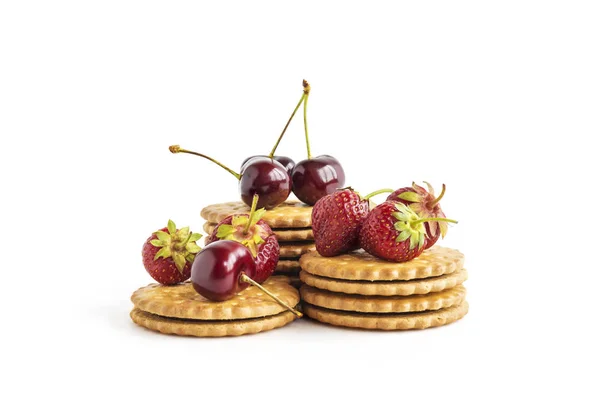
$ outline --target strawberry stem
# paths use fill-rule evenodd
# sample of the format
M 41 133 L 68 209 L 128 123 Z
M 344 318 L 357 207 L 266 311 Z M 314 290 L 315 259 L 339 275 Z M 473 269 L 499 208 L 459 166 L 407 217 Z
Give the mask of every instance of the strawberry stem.
M 304 90 L 302 96 L 286 124 L 277 141 L 274 146 L 269 155 L 269 158 L 273 158 L 274 154 L 275 154 L 276 150 L 288 127 L 295 115 L 300 106 L 307 96 L 307 95 Z
M 417 224 L 419 223 L 432 221 L 443 222 L 458 223 L 458 221 L 450 219 L 444 218 L 424 218 L 412 222 L 412 224 Z
M 288 305 L 279 298 L 265 288 L 249 277 L 244 273 L 241 274 L 241 280 L 257 287 L 262 291 L 273 299 L 279 304 L 283 307 L 287 309 L 299 318 L 303 317 L 303 314 Z
M 169 148 L 170 152 L 175 154 L 178 153 L 185 153 L 194 155 L 202 157 L 218 165 L 226 170 L 233 175 L 240 181 L 241 175 L 218 161 L 210 157 L 203 154 L 187 150 L 182 148 L 178 145 L 170 145 Z
M 306 142 L 307 152 L 307 158 L 311 160 L 311 153 L 308 133 L 307 122 L 307 104 L 310 91 L 311 88 L 309 84 L 306 80 L 303 80 L 304 92 L 305 97 L 304 100 L 304 106 L 303 110 L 304 116 L 304 126 Z
M 252 202 L 251 210 L 248 216 L 248 222 L 245 227 L 243 232 L 244 236 L 248 233 L 251 223 L 252 217 L 256 209 L 259 197 L 258 194 L 254 194 Z
M 436 199 L 432 201 L 427 204 L 427 207 L 431 209 L 432 208 L 441 200 L 445 193 L 446 189 L 446 187 L 444 183 L 442 186 L 442 190 L 440 194 Z
M 367 195 L 362 199 L 367 200 L 368 200 L 374 196 L 384 193 L 391 193 L 395 190 L 391 189 L 381 189 L 376 191 L 375 191 Z

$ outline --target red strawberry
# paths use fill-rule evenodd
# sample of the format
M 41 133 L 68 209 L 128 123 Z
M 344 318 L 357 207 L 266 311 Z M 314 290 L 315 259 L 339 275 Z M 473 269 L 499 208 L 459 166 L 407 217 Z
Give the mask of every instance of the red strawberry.
M 318 200 L 313 207 L 312 216 L 312 227 L 316 248 L 320 255 L 327 257 L 339 255 L 359 248 L 359 233 L 363 222 L 369 212 L 369 199 L 378 194 L 387 192 L 391 189 L 384 189 L 371 193 L 363 198 L 350 187 L 325 196 Z
M 266 210 L 262 209 L 256 210 L 257 196 L 255 196 L 250 214 L 246 214 L 232 215 L 219 222 L 211 234 L 206 240 L 206 244 L 221 240 L 231 240 L 239 242 L 249 249 L 256 261 L 256 273 L 253 279 L 260 284 L 273 274 L 279 259 L 279 254 L 280 248 L 277 239 L 270 227 L 261 218 Z
M 195 242 L 203 235 L 196 233 L 191 233 L 188 227 L 177 229 L 173 221 L 169 220 L 167 227 L 155 232 L 148 238 L 143 247 L 142 251 L 143 263 L 146 270 L 156 281 L 164 285 L 172 285 L 183 282 L 189 278 L 191 273 L 191 264 L 200 248 Z
M 417 257 L 424 251 L 425 237 L 426 233 L 424 222 L 431 220 L 433 218 L 421 218 L 409 207 L 393 201 L 386 201 L 375 208 L 371 211 L 364 222 L 360 232 L 360 244 L 363 249 L 372 255 L 386 260 L 398 262 L 408 261 Z M 452 220 L 443 219 L 447 222 L 456 222 Z M 440 217 L 434 219 L 439 221 Z
M 358 248 L 358 241 L 360 228 L 369 211 L 369 201 L 360 197 L 353 189 L 350 188 L 334 192 L 321 198 L 314 205 L 312 213 L 312 227 L 316 249 L 321 256 L 330 257 L 345 253 Z
M 429 191 L 413 182 L 412 187 L 407 187 L 401 188 L 395 191 L 388 196 L 387 200 L 400 202 L 409 207 L 420 217 L 425 218 L 444 218 L 446 217 L 441 208 L 439 202 L 445 194 L 446 188 L 445 183 L 440 194 L 436 199 L 434 190 L 430 183 L 425 182 Z M 443 221 L 430 221 L 425 224 L 427 234 L 424 245 L 425 249 L 429 248 L 435 244 L 440 236 L 445 237 L 448 227 L 447 222 Z

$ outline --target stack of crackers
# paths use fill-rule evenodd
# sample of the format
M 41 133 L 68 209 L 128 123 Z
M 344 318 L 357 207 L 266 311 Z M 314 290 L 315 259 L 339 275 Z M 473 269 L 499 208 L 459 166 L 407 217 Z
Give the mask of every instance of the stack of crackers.
M 299 286 L 300 282 L 297 277 L 300 270 L 299 260 L 301 256 L 315 249 L 314 240 L 311 224 L 312 207 L 293 201 L 287 201 L 273 209 L 266 211 L 262 218 L 272 229 L 280 245 L 280 258 L 274 274 L 283 274 L 291 277 L 292 284 Z M 231 202 L 227 203 L 209 205 L 201 210 L 201 216 L 207 221 L 202 227 L 207 234 L 211 234 L 218 223 L 230 215 L 241 214 L 246 214 L 250 213 L 250 208 L 242 202 Z
M 294 314 L 281 306 L 258 288 L 251 286 L 227 301 L 215 302 L 206 299 L 195 291 L 190 281 L 173 286 L 165 286 L 158 284 L 152 284 L 135 291 L 131 298 L 135 308 L 129 314 L 135 323 L 146 328 L 166 334 L 203 337 L 237 336 L 247 334 L 252 334 L 281 327 L 295 320 Z M 288 283 L 288 277 L 272 276 L 262 285 L 269 291 L 277 296 L 290 306 L 296 306 L 299 302 L 298 291 Z
M 402 263 L 389 262 L 372 256 L 362 250 L 334 257 L 322 257 L 316 251 L 302 256 L 300 260 L 301 267 L 300 280 L 305 284 L 299 289 L 305 315 L 318 321 L 338 326 L 369 329 L 392 330 L 421 329 L 449 324 L 463 317 L 468 312 L 468 304 L 465 299 L 466 289 L 461 285 L 467 278 L 467 271 L 463 268 L 465 256 L 457 250 L 434 246 L 415 259 Z

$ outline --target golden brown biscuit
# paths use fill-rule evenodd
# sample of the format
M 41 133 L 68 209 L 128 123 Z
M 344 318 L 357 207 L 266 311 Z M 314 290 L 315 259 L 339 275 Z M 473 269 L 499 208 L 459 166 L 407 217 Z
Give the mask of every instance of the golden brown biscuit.
M 438 310 L 460 304 L 464 300 L 466 293 L 466 289 L 461 285 L 439 292 L 422 295 L 400 296 L 374 296 L 352 295 L 331 292 L 314 288 L 304 284 L 300 289 L 300 295 L 302 300 L 312 305 L 329 309 L 335 310 L 355 312 L 378 313 L 394 313 L 415 312 L 431 310 Z
M 313 242 L 305 242 L 307 243 L 298 242 L 290 243 L 292 242 L 288 243 L 280 244 L 280 257 L 286 259 L 294 258 L 294 259 L 298 258 L 302 255 L 315 250 L 315 246 Z
M 299 241 L 301 242 L 306 241 L 314 241 L 314 237 L 313 232 L 311 228 L 299 228 L 295 229 L 272 229 L 277 239 L 281 243 Z M 210 235 L 213 231 L 217 224 L 207 222 L 203 224 L 203 228 L 206 233 Z
M 262 218 L 271 228 L 282 229 L 311 227 L 311 222 L 312 206 L 308 206 L 300 202 L 294 201 L 287 201 L 274 208 L 266 211 Z M 230 215 L 250 212 L 250 208 L 245 203 L 241 202 L 232 202 L 210 205 L 202 209 L 201 216 L 210 223 L 217 223 L 224 219 Z
M 408 281 L 368 281 L 333 279 L 314 275 L 302 270 L 299 275 L 300 279 L 308 285 L 317 288 L 330 291 L 351 294 L 367 295 L 394 296 L 406 296 L 416 294 L 424 294 L 441 291 L 445 289 L 451 288 L 464 282 L 468 276 L 466 268 L 459 271 L 435 277 L 423 279 L 416 279 Z
M 189 320 L 164 317 L 156 315 L 134 308 L 130 314 L 131 319 L 137 324 L 143 327 L 166 334 L 173 334 L 185 336 L 208 337 L 236 336 L 261 332 L 281 327 L 293 321 L 295 317 L 291 312 L 287 311 L 274 315 L 260 318 L 242 320 L 220 321 Z
M 438 310 L 413 313 L 397 313 L 389 314 L 357 313 L 342 311 L 332 310 L 311 305 L 307 303 L 303 303 L 303 311 L 305 315 L 318 321 L 337 326 L 356 328 L 383 330 L 399 330 L 422 329 L 444 325 L 454 322 L 465 316 L 468 311 L 468 303 L 464 300 L 461 304 L 447 308 Z
M 305 254 L 299 259 L 302 269 L 314 275 L 347 280 L 392 281 L 433 277 L 451 273 L 462 269 L 464 262 L 464 255 L 457 250 L 435 246 L 423 252 L 419 257 L 409 261 L 400 263 L 386 261 L 375 257 L 361 250 L 333 257 L 322 257 L 316 251 Z
M 301 270 L 299 261 L 295 260 L 284 260 L 280 259 L 277 265 L 275 270 L 275 274 L 290 275 L 297 275 Z
M 257 287 L 251 286 L 227 301 L 217 302 L 211 301 L 198 294 L 193 288 L 189 281 L 178 285 L 170 286 L 165 286 L 158 284 L 152 284 L 139 289 L 133 293 L 131 299 L 136 308 L 149 313 L 165 317 L 200 320 L 227 320 L 257 318 L 279 314 L 286 310 Z M 299 301 L 298 291 L 283 280 L 268 279 L 263 285 L 268 290 L 272 292 L 290 306 L 296 306 Z

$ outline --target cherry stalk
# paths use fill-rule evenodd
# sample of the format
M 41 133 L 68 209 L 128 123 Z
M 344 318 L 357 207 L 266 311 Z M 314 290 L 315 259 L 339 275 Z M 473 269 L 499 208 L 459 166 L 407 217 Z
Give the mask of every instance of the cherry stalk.
M 309 205 L 313 205 L 321 198 L 336 191 L 344 186 L 345 180 L 345 174 L 340 162 L 334 157 L 327 155 L 312 157 L 308 132 L 307 113 L 307 107 L 308 99 L 311 89 L 310 84 L 305 80 L 303 81 L 304 91 L 304 107 L 303 111 L 304 115 L 304 122 L 305 138 L 308 158 L 297 163 L 291 175 L 293 192 L 301 201 Z
M 238 180 L 241 200 L 249 206 L 252 205 L 252 201 L 255 194 L 259 196 L 258 206 L 268 209 L 274 208 L 285 201 L 291 192 L 291 179 L 285 167 L 280 163 L 272 159 L 265 157 L 257 157 L 252 159 L 246 163 L 240 173 L 238 173 L 216 160 L 204 154 L 181 148 L 179 145 L 172 145 L 168 148 L 172 154 L 185 153 L 195 155 L 206 159 L 220 166 L 234 176 Z

